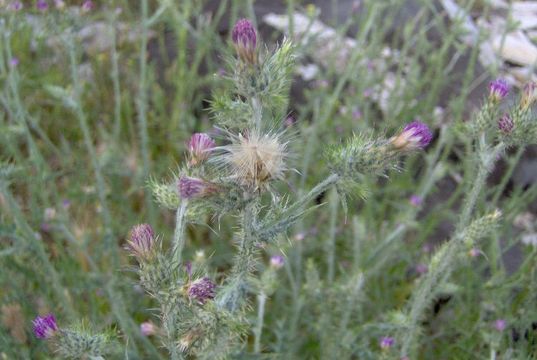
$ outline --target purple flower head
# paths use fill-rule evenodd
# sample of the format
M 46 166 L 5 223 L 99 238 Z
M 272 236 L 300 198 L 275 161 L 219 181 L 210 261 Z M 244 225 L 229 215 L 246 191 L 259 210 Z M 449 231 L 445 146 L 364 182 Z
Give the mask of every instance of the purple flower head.
M 284 259 L 283 256 L 279 255 L 276 255 L 271 257 L 270 262 L 271 267 L 275 269 L 279 269 L 283 267 L 284 263 Z
M 521 106 L 524 111 L 534 104 L 533 103 L 537 100 L 537 84 L 534 82 L 528 82 L 524 87 L 521 99 Z
M 182 176 L 178 181 L 178 188 L 181 198 L 185 199 L 189 199 L 202 197 L 207 195 L 215 191 L 215 187 L 211 184 L 201 179 L 186 176 Z
M 46 11 L 48 8 L 48 4 L 46 0 L 37 0 L 36 5 L 37 9 L 41 11 Z
M 256 31 L 250 21 L 246 19 L 240 19 L 235 25 L 232 31 L 232 40 L 235 46 L 237 52 L 239 56 L 244 62 L 252 64 L 256 63 L 256 54 L 257 36 Z
M 494 323 L 494 327 L 497 331 L 502 332 L 504 331 L 507 325 L 507 324 L 506 320 L 502 319 L 497 319 Z
M 214 299 L 215 295 L 216 285 L 207 277 L 203 277 L 192 282 L 188 289 L 188 294 L 189 298 L 197 301 L 201 304 L 205 304 L 207 300 Z
M 191 137 L 187 145 L 189 151 L 191 156 L 190 164 L 195 165 L 200 163 L 204 161 L 208 158 L 210 150 L 215 147 L 215 143 L 213 139 L 209 135 L 205 133 L 194 133 Z
M 413 194 L 413 195 L 410 196 L 409 201 L 412 206 L 417 207 L 421 206 L 423 202 L 423 198 L 421 196 Z
M 499 119 L 498 123 L 498 127 L 501 132 L 505 134 L 510 134 L 514 127 L 514 123 L 511 117 L 506 113 Z
M 497 79 L 489 83 L 489 97 L 492 101 L 497 102 L 499 102 L 507 96 L 509 92 L 509 86 L 507 82 L 505 80 L 501 79 Z
M 472 248 L 471 250 L 470 248 L 469 255 L 474 258 L 480 255 L 482 251 L 477 248 Z
M 84 12 L 88 12 L 94 9 L 94 5 L 93 1 L 89 0 L 85 0 L 87 1 L 84 1 L 81 7 L 82 11 Z
M 431 141 L 433 136 L 432 133 L 427 125 L 419 121 L 413 121 L 405 126 L 400 134 L 394 137 L 390 140 L 392 145 L 397 149 L 402 150 L 413 150 L 422 149 L 426 147 Z
M 33 330 L 36 337 L 40 339 L 47 339 L 51 337 L 55 334 L 58 329 L 57 325 L 56 320 L 53 314 L 49 314 L 43 317 L 37 316 L 33 321 Z
M 12 2 L 11 2 L 8 8 L 12 11 L 18 11 L 22 10 L 23 6 L 23 3 L 20 1 L 14 1 Z
M 152 249 L 154 245 L 155 241 L 155 237 L 154 232 L 152 228 L 149 224 L 140 224 L 133 227 L 130 233 L 130 238 L 128 242 L 127 249 L 135 256 L 140 259 L 146 259 L 152 256 Z
M 155 334 L 157 329 L 156 330 L 156 326 L 150 321 L 147 321 L 140 324 L 140 330 L 143 336 L 151 336 Z
M 14 57 L 10 59 L 9 64 L 11 68 L 14 68 L 18 66 L 20 62 L 18 58 L 16 57 Z
M 392 347 L 395 343 L 395 339 L 392 337 L 382 337 L 380 340 L 379 344 L 382 349 L 388 349 Z

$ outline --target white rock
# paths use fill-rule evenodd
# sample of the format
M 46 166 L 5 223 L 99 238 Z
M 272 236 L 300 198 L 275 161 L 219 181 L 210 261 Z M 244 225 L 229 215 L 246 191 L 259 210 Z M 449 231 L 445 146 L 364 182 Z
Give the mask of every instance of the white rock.
M 495 52 L 501 56 L 504 59 L 519 65 L 534 65 L 537 61 L 537 48 L 527 37 L 522 31 L 516 31 L 506 35 L 505 37 L 501 34 L 494 36 L 492 40 L 492 46 Z

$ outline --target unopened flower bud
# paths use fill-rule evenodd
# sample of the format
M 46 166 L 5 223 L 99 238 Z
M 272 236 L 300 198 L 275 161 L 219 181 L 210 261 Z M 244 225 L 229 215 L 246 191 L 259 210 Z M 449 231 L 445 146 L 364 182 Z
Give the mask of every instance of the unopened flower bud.
M 523 110 L 527 110 L 529 108 L 534 104 L 537 99 L 537 84 L 534 82 L 528 82 L 524 87 L 521 99 L 521 107 Z
M 203 277 L 192 282 L 188 289 L 188 297 L 197 301 L 201 304 L 205 304 L 207 300 L 214 299 L 215 295 L 216 284 L 215 284 L 207 277 Z
M 280 255 L 276 255 L 271 257 L 270 262 L 271 267 L 275 269 L 279 269 L 283 267 L 284 263 L 284 258 Z
M 154 232 L 151 226 L 147 224 L 141 224 L 133 227 L 130 234 L 130 238 L 128 242 L 127 249 L 135 256 L 140 259 L 146 259 L 152 256 L 152 249 L 155 242 L 155 237 Z
M 498 127 L 501 132 L 505 134 L 507 134 L 511 133 L 514 127 L 514 123 L 512 119 L 509 114 L 505 113 L 499 120 L 498 123 Z
M 489 83 L 489 100 L 495 103 L 499 103 L 502 100 L 508 95 L 509 91 L 509 86 L 507 82 L 505 80 L 501 79 L 497 79 Z
M 37 316 L 33 321 L 33 331 L 36 337 L 40 339 L 47 339 L 51 337 L 56 333 L 58 329 L 57 325 L 56 320 L 53 314 L 49 314 L 43 317 Z
M 413 121 L 405 126 L 401 133 L 391 138 L 390 141 L 391 145 L 397 149 L 400 150 L 410 151 L 425 148 L 431 141 L 433 136 L 428 126 L 420 121 Z
M 232 40 L 235 46 L 237 53 L 242 61 L 246 63 L 253 64 L 257 62 L 256 54 L 257 36 L 256 31 L 250 21 L 246 19 L 240 19 L 235 25 L 232 31 Z
M 182 176 L 178 182 L 178 188 L 181 198 L 186 199 L 198 198 L 206 196 L 216 191 L 216 189 L 214 185 L 208 182 L 198 178 L 190 177 L 186 176 Z
M 215 144 L 214 140 L 208 135 L 204 133 L 194 133 L 188 143 L 188 150 L 191 156 L 190 165 L 196 165 L 204 161 L 208 158 L 210 150 L 214 148 Z

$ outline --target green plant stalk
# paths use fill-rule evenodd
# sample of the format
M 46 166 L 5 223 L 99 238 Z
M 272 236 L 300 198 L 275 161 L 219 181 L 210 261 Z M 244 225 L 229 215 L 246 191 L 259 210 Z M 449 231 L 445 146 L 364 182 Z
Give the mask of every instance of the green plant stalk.
M 71 75 L 74 89 L 73 96 L 74 110 L 83 134 L 85 146 L 91 161 L 97 186 L 97 191 L 102 210 L 102 217 L 105 228 L 105 238 L 108 247 L 111 252 L 112 262 L 115 268 L 119 268 L 119 254 L 118 247 L 114 240 L 111 222 L 112 218 L 109 211 L 106 196 L 106 190 L 104 178 L 101 169 L 91 137 L 86 115 L 82 108 L 80 100 L 81 90 L 77 69 L 76 52 L 74 47 L 72 35 L 69 35 L 67 42 L 69 52 Z
M 23 214 L 13 196 L 7 187 L 7 184 L 0 182 L 0 191 L 2 195 L 9 207 L 13 216 L 15 224 L 22 230 L 29 242 L 30 247 L 33 248 L 37 256 L 43 267 L 44 273 L 48 275 L 44 277 L 49 280 L 53 291 L 63 307 L 67 316 L 70 320 L 74 320 L 77 318 L 77 314 L 70 299 L 67 294 L 67 290 L 63 286 L 60 277 L 50 260 L 42 241 L 35 236 L 34 232 L 30 226 L 26 221 Z
M 412 356 L 414 349 L 414 345 L 418 335 L 419 323 L 434 294 L 434 291 L 441 279 L 449 277 L 460 249 L 463 245 L 464 236 L 463 235 L 464 230 L 470 222 L 472 213 L 486 180 L 489 171 L 496 160 L 497 155 L 505 148 L 503 142 L 496 146 L 492 152 L 488 154 L 484 142 L 484 138 L 480 138 L 480 160 L 478 166 L 478 172 L 471 189 L 465 200 L 462 212 L 456 227 L 455 235 L 440 251 L 444 251 L 437 266 L 431 267 L 413 295 L 408 319 L 409 323 L 403 334 L 401 352 L 401 356 Z
M 338 200 L 337 195 L 334 190 L 330 195 L 329 204 L 330 208 L 329 233 L 328 240 L 326 244 L 327 263 L 328 267 L 327 277 L 328 283 L 332 283 L 334 281 L 335 267 L 335 261 L 336 239 L 337 222 L 338 208 Z
M 136 102 L 138 113 L 137 119 L 138 121 L 138 127 L 141 144 L 143 174 L 142 175 L 144 181 L 148 179 L 150 169 L 149 140 L 147 128 L 147 51 L 148 29 L 148 4 L 147 0 L 141 0 L 140 4 L 142 15 L 141 24 L 142 22 L 140 57 L 140 67 L 139 71 L 140 75 L 138 97 Z M 144 191 L 145 206 L 148 211 L 149 218 L 151 223 L 155 223 L 155 213 L 151 196 L 150 191 Z
M 254 330 L 254 338 L 255 336 L 254 345 L 254 353 L 259 354 L 261 350 L 261 338 L 263 329 L 264 317 L 265 307 L 267 296 L 263 290 L 257 295 L 258 306 L 258 310 L 256 327 Z
M 111 57 L 112 66 L 111 73 L 111 77 L 113 82 L 114 102 L 114 125 L 113 136 L 117 144 L 118 143 L 121 129 L 121 94 L 119 74 L 119 55 L 117 49 L 117 43 L 116 39 L 117 35 L 116 26 L 117 20 L 114 12 L 111 19 L 112 32 Z
M 181 263 L 182 257 L 182 252 L 184 248 L 185 242 L 185 235 L 186 219 L 188 202 L 186 200 L 182 200 L 177 210 L 176 215 L 176 223 L 174 232 L 173 251 L 173 260 L 178 267 Z

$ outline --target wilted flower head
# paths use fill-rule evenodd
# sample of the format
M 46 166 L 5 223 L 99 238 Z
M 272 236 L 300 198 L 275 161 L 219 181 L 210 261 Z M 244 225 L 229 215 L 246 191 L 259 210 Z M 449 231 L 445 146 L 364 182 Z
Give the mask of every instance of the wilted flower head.
M 194 133 L 191 137 L 188 143 L 188 150 L 191 156 L 190 165 L 196 165 L 204 161 L 208 158 L 210 149 L 214 148 L 215 144 L 214 140 L 207 134 L 203 133 Z
M 497 319 L 494 323 L 494 327 L 496 330 L 500 332 L 504 331 L 507 325 L 507 324 L 506 320 L 502 319 Z
M 521 99 L 521 107 L 524 111 L 525 110 L 532 106 L 535 101 L 537 100 L 537 84 L 534 82 L 528 82 L 524 87 Z
M 49 314 L 43 317 L 37 316 L 33 321 L 33 330 L 36 337 L 40 339 L 47 339 L 51 337 L 55 334 L 58 329 L 57 325 L 56 320 L 53 314 Z
M 257 36 L 256 31 L 250 21 L 246 19 L 240 19 L 235 25 L 232 31 L 232 40 L 235 46 L 237 53 L 242 60 L 247 63 L 254 64 L 257 62 L 256 55 Z
M 146 259 L 152 255 L 152 249 L 155 242 L 155 237 L 154 232 L 152 228 L 149 224 L 140 224 L 133 227 L 130 233 L 130 238 L 127 247 L 130 252 L 138 258 L 142 259 Z
M 420 121 L 413 121 L 405 126 L 400 134 L 395 136 L 390 139 L 390 143 L 397 149 L 402 150 L 411 150 L 422 149 L 426 147 L 431 141 L 433 136 L 428 126 Z
M 509 114 L 505 113 L 499 120 L 498 123 L 498 127 L 501 132 L 505 134 L 511 133 L 514 127 L 514 123 L 512 119 Z
M 48 8 L 48 4 L 46 0 L 37 0 L 36 5 L 37 9 L 41 11 L 46 11 Z
M 186 199 L 190 199 L 203 197 L 208 195 L 216 191 L 216 187 L 212 184 L 204 180 L 197 178 L 186 176 L 181 176 L 178 181 L 178 190 L 181 198 Z
M 223 162 L 231 166 L 232 176 L 237 179 L 239 183 L 257 190 L 265 188 L 270 180 L 277 179 L 281 179 L 286 169 L 285 161 L 287 144 L 281 142 L 280 137 L 276 134 L 269 134 L 261 135 L 254 132 L 244 136 L 241 134 L 233 140 L 233 144 L 223 147 L 226 152 L 221 158 Z
M 140 330 L 143 336 L 150 336 L 154 335 L 157 331 L 156 325 L 151 322 L 151 321 L 147 321 L 140 324 Z
M 196 280 L 191 283 L 188 289 L 188 297 L 197 301 L 201 304 L 205 304 L 207 300 L 214 299 L 215 295 L 216 284 L 214 284 L 208 277 L 204 277 Z
M 392 337 L 382 337 L 380 340 L 379 344 L 382 349 L 388 349 L 392 347 L 395 343 L 395 339 Z
M 275 269 L 279 269 L 283 267 L 284 263 L 284 259 L 283 256 L 279 255 L 276 255 L 271 257 L 270 262 L 271 267 Z
M 509 91 L 509 86 L 507 82 L 505 80 L 501 79 L 497 79 L 489 83 L 489 98 L 494 102 L 499 102 L 505 98 L 508 95 Z

